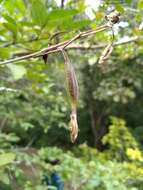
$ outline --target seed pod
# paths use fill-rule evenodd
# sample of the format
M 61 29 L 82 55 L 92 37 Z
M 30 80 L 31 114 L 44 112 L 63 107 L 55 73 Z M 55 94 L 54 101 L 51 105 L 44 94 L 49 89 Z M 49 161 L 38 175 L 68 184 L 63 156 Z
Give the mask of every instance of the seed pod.
M 105 16 L 105 19 L 111 23 L 114 24 L 118 23 L 120 19 L 120 13 L 119 12 L 115 10 L 116 11 L 111 12 L 110 14 Z
M 103 52 L 102 53 L 102 54 L 99 59 L 98 63 L 101 64 L 105 62 L 109 57 L 113 50 L 113 45 L 112 44 L 108 44 L 105 48 Z
M 64 57 L 65 63 L 65 71 L 66 75 L 67 87 L 69 95 L 71 102 L 71 112 L 70 119 L 71 117 L 70 124 L 70 131 L 71 141 L 74 143 L 77 137 L 78 133 L 77 115 L 77 104 L 79 88 L 78 89 L 78 84 L 75 73 L 74 69 L 71 63 L 67 54 L 63 49 L 62 52 Z

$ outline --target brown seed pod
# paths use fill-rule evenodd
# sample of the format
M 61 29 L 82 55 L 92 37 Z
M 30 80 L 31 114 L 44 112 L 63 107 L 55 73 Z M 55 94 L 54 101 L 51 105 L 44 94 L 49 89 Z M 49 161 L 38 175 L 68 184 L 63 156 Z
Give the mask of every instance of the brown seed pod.
M 114 24 L 118 23 L 120 18 L 120 13 L 119 12 L 115 10 L 116 11 L 111 12 L 110 14 L 105 16 L 105 19 L 111 23 Z
M 113 50 L 113 45 L 111 43 L 107 45 L 102 53 L 102 54 L 99 59 L 98 63 L 101 64 L 105 62 L 109 57 Z
M 67 54 L 65 50 L 62 49 L 63 57 L 64 55 L 65 65 L 65 71 L 66 75 L 67 87 L 68 92 L 71 102 L 71 114 L 70 119 L 71 117 L 70 124 L 70 131 L 71 141 L 74 143 L 77 137 L 78 133 L 77 115 L 76 108 L 77 110 L 77 103 L 79 90 L 75 72 L 73 67 Z

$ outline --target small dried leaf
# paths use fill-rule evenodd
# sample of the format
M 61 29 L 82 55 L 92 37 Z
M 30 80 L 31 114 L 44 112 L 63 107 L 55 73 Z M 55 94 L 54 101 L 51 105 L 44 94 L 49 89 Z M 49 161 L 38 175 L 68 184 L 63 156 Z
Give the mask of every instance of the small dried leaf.
M 45 65 L 47 62 L 48 55 L 46 54 L 41 57 L 43 58 Z
M 98 63 L 101 64 L 105 62 L 109 57 L 113 50 L 113 48 L 112 44 L 111 44 L 107 45 L 107 46 L 102 53 L 102 54 L 99 59 Z

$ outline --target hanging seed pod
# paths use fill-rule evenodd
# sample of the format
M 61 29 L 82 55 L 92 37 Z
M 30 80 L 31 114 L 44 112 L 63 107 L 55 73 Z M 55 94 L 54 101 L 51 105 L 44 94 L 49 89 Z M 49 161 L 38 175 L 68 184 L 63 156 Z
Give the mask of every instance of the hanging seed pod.
M 75 72 L 73 67 L 65 50 L 62 49 L 63 57 L 64 55 L 65 65 L 65 71 L 66 75 L 67 87 L 71 103 L 71 107 L 70 124 L 70 132 L 71 142 L 74 143 L 76 139 L 78 134 L 78 130 L 77 115 L 77 108 L 78 92 L 79 92 L 77 79 L 76 78 Z
M 113 46 L 111 42 L 110 44 L 107 45 L 102 53 L 102 54 L 99 59 L 98 63 L 101 64 L 103 64 L 109 57 L 113 50 Z

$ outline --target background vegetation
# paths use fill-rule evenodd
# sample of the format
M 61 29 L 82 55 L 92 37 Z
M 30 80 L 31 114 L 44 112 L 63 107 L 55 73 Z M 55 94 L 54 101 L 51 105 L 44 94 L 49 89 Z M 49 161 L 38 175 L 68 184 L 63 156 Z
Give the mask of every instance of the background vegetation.
M 44 190 L 55 188 L 42 185 L 41 180 L 44 173 L 52 171 L 57 171 L 65 183 L 65 189 L 70 190 L 143 190 L 143 73 L 143 25 L 142 21 L 143 9 L 143 0 L 109 1 L 102 2 L 98 9 L 90 10 L 84 0 L 69 0 L 60 5 L 53 0 L 0 0 L 0 61 L 11 58 L 24 55 L 47 47 L 51 44 L 55 44 L 71 38 L 80 31 L 84 31 L 88 29 L 93 29 L 105 23 L 104 16 L 114 7 L 121 12 L 121 21 L 114 26 L 115 36 L 115 41 L 122 42 L 132 38 L 132 42 L 115 46 L 113 52 L 108 61 L 104 64 L 99 66 L 98 60 L 104 48 L 94 48 L 97 46 L 108 44 L 111 38 L 111 31 L 109 30 L 97 34 L 77 41 L 75 46 L 90 47 L 88 48 L 72 48 L 67 51 L 75 68 L 79 83 L 80 90 L 80 94 L 78 106 L 79 136 L 75 145 L 70 142 L 68 127 L 70 109 L 70 105 L 65 88 L 64 65 L 64 61 L 61 53 L 50 54 L 45 65 L 42 57 L 8 64 L 6 65 L 0 65 L 0 189 L 5 190 Z M 56 166 L 52 166 L 44 161 L 46 159 L 60 159 L 61 164 Z M 92 18 L 86 12 L 92 11 Z M 65 32 L 57 35 L 60 32 Z

